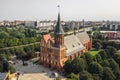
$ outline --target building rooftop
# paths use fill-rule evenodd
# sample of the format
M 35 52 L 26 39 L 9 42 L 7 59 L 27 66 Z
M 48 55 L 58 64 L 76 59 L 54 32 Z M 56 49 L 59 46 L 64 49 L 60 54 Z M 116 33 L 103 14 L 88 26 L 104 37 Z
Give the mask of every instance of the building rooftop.
M 66 36 L 64 42 L 66 43 L 64 43 L 67 49 L 67 51 L 66 49 L 67 53 L 66 56 L 72 55 L 73 54 L 81 50 L 85 49 L 84 44 L 83 46 L 84 43 L 89 41 L 90 39 L 87 33 L 86 32 L 82 32 L 80 33 L 79 33 L 75 35 Z

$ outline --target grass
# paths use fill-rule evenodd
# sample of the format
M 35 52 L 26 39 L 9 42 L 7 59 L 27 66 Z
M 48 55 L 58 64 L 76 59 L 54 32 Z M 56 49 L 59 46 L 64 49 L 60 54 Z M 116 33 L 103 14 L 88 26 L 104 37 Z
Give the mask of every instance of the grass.
M 120 50 L 119 52 L 118 50 L 116 54 L 120 55 Z
M 93 56 L 94 56 L 99 53 L 100 50 L 93 49 L 88 52 Z
M 32 62 L 34 63 L 32 64 L 38 64 L 40 62 L 37 60 Z

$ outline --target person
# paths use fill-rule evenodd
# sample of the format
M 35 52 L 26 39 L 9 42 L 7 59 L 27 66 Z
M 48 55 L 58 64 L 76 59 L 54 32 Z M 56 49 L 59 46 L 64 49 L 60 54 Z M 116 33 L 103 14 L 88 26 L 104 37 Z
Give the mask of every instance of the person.
M 16 76 L 17 76 L 17 80 L 19 79 L 19 77 L 20 73 L 18 72 Z
M 24 72 L 21 74 L 24 75 Z

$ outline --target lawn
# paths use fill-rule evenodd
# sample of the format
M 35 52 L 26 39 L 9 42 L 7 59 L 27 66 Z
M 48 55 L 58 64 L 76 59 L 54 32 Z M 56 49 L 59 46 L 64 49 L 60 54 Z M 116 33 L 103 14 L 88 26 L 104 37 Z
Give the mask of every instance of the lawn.
M 97 53 L 98 55 L 98 53 L 100 50 L 93 49 L 88 52 L 93 56 L 95 56 Z
M 120 55 L 120 50 L 118 51 L 117 52 L 116 54 Z

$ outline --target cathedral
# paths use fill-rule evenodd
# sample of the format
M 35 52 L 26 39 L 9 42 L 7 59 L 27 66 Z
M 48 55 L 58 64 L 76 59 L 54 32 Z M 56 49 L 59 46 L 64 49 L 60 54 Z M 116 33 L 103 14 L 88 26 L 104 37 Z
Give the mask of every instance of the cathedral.
M 64 31 L 62 27 L 60 17 L 60 13 L 58 13 L 58 18 L 57 23 L 55 27 L 54 34 L 54 38 L 51 38 L 50 34 L 46 34 L 42 36 L 42 38 L 40 42 L 40 50 L 41 50 L 40 54 L 39 63 L 43 65 L 52 69 L 55 69 L 59 71 L 62 69 L 66 61 L 70 59 L 71 60 L 72 60 L 76 57 L 81 56 L 79 55 L 83 54 L 92 48 L 92 40 L 88 35 L 86 32 L 81 32 L 67 36 L 64 37 Z

